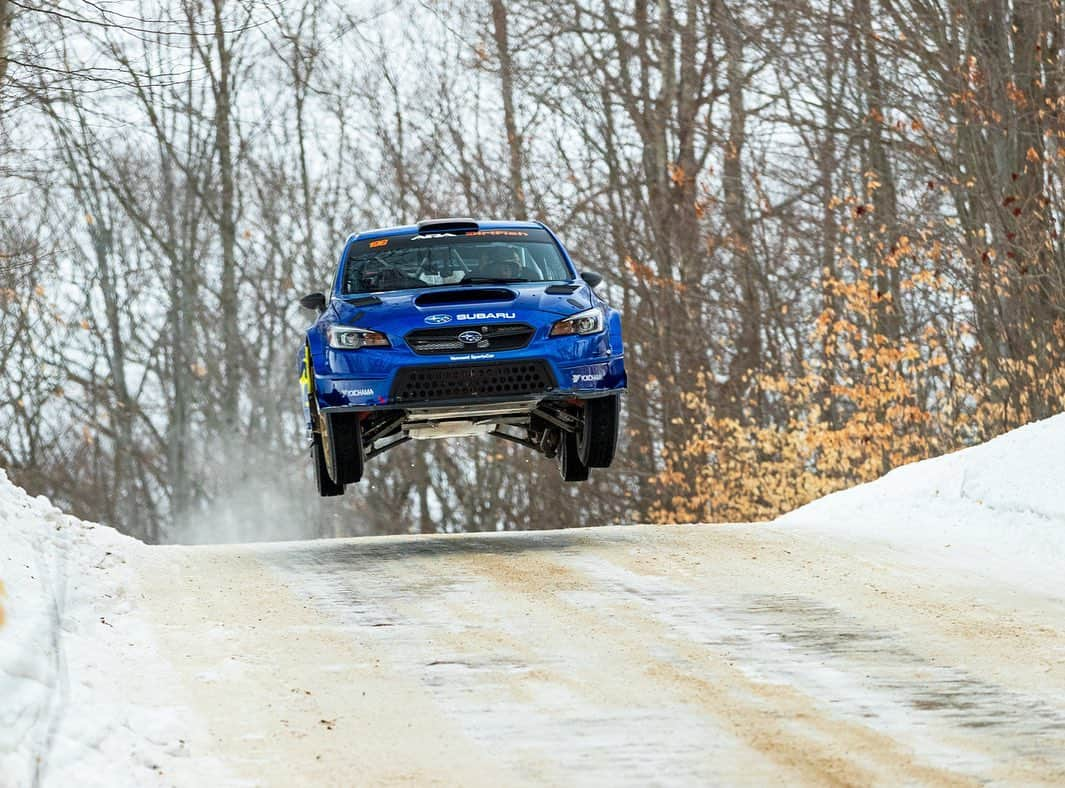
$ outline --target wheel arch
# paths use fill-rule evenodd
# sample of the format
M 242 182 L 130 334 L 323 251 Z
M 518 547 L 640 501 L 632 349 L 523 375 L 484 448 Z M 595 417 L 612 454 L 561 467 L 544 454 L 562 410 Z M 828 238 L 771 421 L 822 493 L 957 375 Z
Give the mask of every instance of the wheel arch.
M 607 312 L 607 323 L 611 353 L 616 356 L 620 356 L 624 354 L 624 349 L 621 314 L 618 310 L 605 305 Z
M 305 348 L 309 350 L 313 374 L 329 374 L 329 370 L 327 356 L 327 344 L 321 330 L 315 325 L 310 328 L 306 333 Z

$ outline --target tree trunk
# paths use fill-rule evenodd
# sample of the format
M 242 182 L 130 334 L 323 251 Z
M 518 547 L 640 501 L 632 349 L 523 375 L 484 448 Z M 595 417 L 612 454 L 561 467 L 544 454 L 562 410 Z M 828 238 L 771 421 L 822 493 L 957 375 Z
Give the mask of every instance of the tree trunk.
M 739 330 L 734 354 L 730 362 L 722 404 L 724 412 L 736 416 L 742 411 L 744 398 L 750 377 L 759 366 L 762 354 L 761 339 L 762 307 L 757 282 L 757 264 L 752 247 L 753 237 L 747 209 L 747 198 L 744 186 L 743 161 L 746 138 L 745 82 L 743 64 L 742 34 L 733 18 L 727 18 L 722 26 L 727 60 L 726 67 L 729 126 L 723 168 L 724 213 L 728 232 L 728 244 L 735 262 L 735 278 L 739 291 L 738 314 Z
M 511 211 L 515 219 L 527 220 L 526 201 L 522 162 L 522 139 L 517 127 L 514 104 L 513 66 L 508 37 L 508 22 L 506 6 L 502 0 L 491 0 L 494 38 L 499 60 L 499 72 L 504 114 L 504 124 L 508 143 Z
M 6 78 L 8 63 L 8 42 L 9 38 L 11 21 L 9 0 L 0 0 L 0 116 L 2 116 L 3 108 L 3 84 Z
M 899 236 L 898 229 L 897 191 L 894 173 L 887 155 L 883 134 L 885 104 L 877 48 L 879 44 L 873 27 L 870 0 L 857 0 L 855 11 L 861 27 L 858 51 L 861 61 L 859 65 L 866 99 L 866 172 L 876 178 L 876 184 L 870 184 L 866 177 L 866 198 L 873 206 L 873 223 L 885 228 L 885 236 L 870 232 L 874 236 L 868 245 L 870 261 L 874 261 L 877 295 L 875 332 L 895 343 L 900 342 L 901 318 L 901 296 L 899 270 L 898 266 L 885 264 L 882 258 L 893 249 Z
M 215 86 L 215 114 L 216 150 L 218 155 L 220 184 L 219 227 L 222 250 L 222 263 L 220 296 L 224 379 L 220 383 L 222 387 L 221 421 L 225 431 L 224 443 L 228 446 L 233 443 L 231 431 L 237 426 L 240 379 L 240 351 L 236 273 L 236 243 L 234 166 L 231 147 L 231 52 L 227 44 L 222 11 L 224 0 L 213 0 L 213 29 L 218 61 L 218 74 Z

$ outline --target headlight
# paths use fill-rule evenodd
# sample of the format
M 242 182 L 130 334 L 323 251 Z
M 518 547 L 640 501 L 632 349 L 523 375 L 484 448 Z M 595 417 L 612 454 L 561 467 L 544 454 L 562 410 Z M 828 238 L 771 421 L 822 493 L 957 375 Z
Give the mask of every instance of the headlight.
M 549 336 L 582 335 L 588 335 L 603 332 L 604 317 L 602 309 L 594 307 L 554 323 Z
M 387 337 L 382 333 L 366 329 L 336 325 L 330 325 L 327 330 L 328 342 L 331 348 L 338 349 L 352 350 L 366 347 L 391 347 Z

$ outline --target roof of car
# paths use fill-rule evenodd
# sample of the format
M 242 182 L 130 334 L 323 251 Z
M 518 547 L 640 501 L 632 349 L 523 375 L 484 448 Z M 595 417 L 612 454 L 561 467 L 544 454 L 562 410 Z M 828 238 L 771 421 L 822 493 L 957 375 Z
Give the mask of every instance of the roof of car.
M 347 241 L 362 240 L 371 238 L 388 237 L 419 232 L 419 224 L 372 229 L 352 234 Z M 546 229 L 542 223 L 534 221 L 500 220 L 478 220 L 476 222 L 479 228 L 483 230 L 510 229 Z

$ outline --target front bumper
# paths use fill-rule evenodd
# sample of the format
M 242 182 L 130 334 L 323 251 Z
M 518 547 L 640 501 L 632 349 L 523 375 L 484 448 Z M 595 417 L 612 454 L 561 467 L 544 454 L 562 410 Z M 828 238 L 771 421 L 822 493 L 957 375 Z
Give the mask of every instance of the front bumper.
M 515 401 L 539 402 L 546 399 L 593 398 L 624 390 L 627 385 L 623 356 L 610 356 L 604 359 L 554 359 L 531 353 L 506 353 L 505 358 L 477 359 L 478 354 L 457 357 L 450 362 L 455 370 L 506 367 L 522 367 L 528 377 L 534 377 L 529 370 L 541 364 L 546 374 L 541 382 L 536 378 L 524 387 L 493 389 L 490 385 L 474 386 L 468 390 L 452 387 L 429 387 L 429 396 L 422 396 L 405 384 L 415 371 L 442 369 L 441 358 L 409 356 L 386 375 L 361 376 L 315 375 L 315 388 L 319 410 L 323 412 L 435 408 Z

